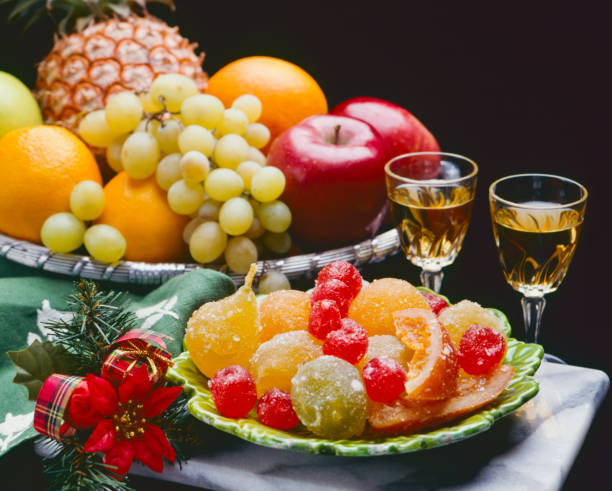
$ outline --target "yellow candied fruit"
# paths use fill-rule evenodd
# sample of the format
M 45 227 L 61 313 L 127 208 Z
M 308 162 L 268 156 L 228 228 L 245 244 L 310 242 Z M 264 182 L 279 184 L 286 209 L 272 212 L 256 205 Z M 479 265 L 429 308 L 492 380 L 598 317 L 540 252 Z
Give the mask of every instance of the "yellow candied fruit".
M 270 389 L 275 388 L 289 392 L 291 388 L 291 380 L 297 371 L 300 365 L 323 355 L 321 344 L 305 330 L 298 330 L 279 334 L 275 336 L 270 340 L 261 344 L 251 359 L 250 366 L 250 371 L 254 378 L 256 383 L 258 398 Z
M 307 330 L 310 312 L 310 298 L 308 294 L 304 292 L 296 290 L 278 290 L 267 295 L 261 302 L 259 307 L 260 311 L 261 331 L 260 336 L 261 342 L 268 341 L 278 334 L 296 330 Z

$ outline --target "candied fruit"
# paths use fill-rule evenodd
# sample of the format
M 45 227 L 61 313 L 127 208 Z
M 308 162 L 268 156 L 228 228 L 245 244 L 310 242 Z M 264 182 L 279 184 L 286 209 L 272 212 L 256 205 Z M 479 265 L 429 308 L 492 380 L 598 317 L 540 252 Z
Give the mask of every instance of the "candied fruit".
M 351 319 L 345 318 L 341 320 L 342 326 L 340 329 L 330 332 L 327 336 L 323 345 L 323 353 L 341 358 L 354 365 L 361 360 L 367 351 L 368 345 L 368 337 L 364 328 Z
M 335 301 L 340 311 L 342 318 L 347 316 L 350 304 L 353 299 L 350 287 L 342 281 L 334 278 L 331 278 L 324 282 L 317 282 L 317 283 L 310 296 L 311 303 L 313 303 L 326 299 Z
M 351 304 L 348 316 L 363 326 L 369 336 L 386 334 L 396 335 L 393 320 L 393 312 L 410 308 L 430 309 L 426 300 L 414 286 L 403 280 L 392 278 L 383 278 L 372 282 L 364 287 Z
M 388 335 L 371 336 L 368 340 L 368 348 L 366 353 L 362 359 L 358 362 L 357 367 L 361 370 L 367 362 L 376 357 L 385 356 L 394 360 L 407 372 L 409 368 L 409 363 L 413 355 L 414 351 L 401 342 L 396 336 Z
M 311 308 L 309 295 L 304 292 L 296 290 L 278 290 L 266 296 L 261 302 L 259 307 L 261 327 L 260 338 L 262 342 L 268 341 L 276 335 L 282 333 L 295 330 L 308 330 L 309 317 Z
M 282 430 L 287 430 L 296 426 L 300 422 L 292 405 L 290 393 L 275 388 L 268 391 L 262 396 L 257 405 L 257 415 L 262 424 L 274 428 Z
M 260 325 L 256 298 L 251 286 L 257 267 L 253 264 L 245 280 L 245 284 L 233 294 L 218 301 L 206 303 L 194 312 L 188 322 L 185 337 L 185 343 L 194 363 L 203 374 L 210 378 L 219 370 L 230 365 L 237 365 L 248 366 L 251 357 L 259 345 L 259 337 Z
M 355 298 L 362 288 L 362 278 L 358 270 L 351 264 L 345 261 L 334 261 L 323 268 L 319 273 L 317 277 L 317 283 L 323 283 L 333 278 L 342 281 L 350 288 L 351 294 L 351 300 Z
M 424 296 L 428 303 L 430 308 L 436 316 L 444 309 L 450 305 L 442 296 L 426 291 L 419 291 Z
M 313 336 L 319 339 L 324 340 L 330 332 L 342 328 L 341 318 L 341 314 L 335 301 L 326 299 L 312 303 L 309 321 L 308 330 Z
M 261 344 L 255 352 L 251 359 L 249 368 L 255 379 L 258 395 L 262 395 L 270 389 L 275 387 L 283 390 L 290 391 L 292 378 L 301 364 L 312 360 L 322 355 L 321 343 L 316 340 L 306 331 L 300 330 L 278 334 L 270 340 Z
M 489 327 L 499 332 L 505 337 L 503 323 L 493 312 L 488 309 L 481 307 L 478 303 L 467 300 L 463 300 L 443 310 L 438 317 L 439 321 L 448 331 L 455 347 L 458 347 L 464 332 L 473 324 L 476 324 Z
M 332 356 L 323 356 L 304 364 L 300 367 L 292 381 L 291 397 L 294 409 L 300 420 L 311 432 L 324 438 L 339 439 L 345 439 L 361 434 L 364 428 L 367 415 L 367 400 L 364 386 L 358 370 L 349 363 L 339 358 Z
M 514 374 L 514 368 L 508 365 L 501 365 L 490 374 L 486 376 L 461 378 L 456 395 L 448 399 L 426 403 L 407 399 L 403 396 L 390 403 L 372 403 L 368 419 L 371 426 L 374 431 L 386 434 L 400 434 L 438 425 L 461 417 L 481 407 L 497 398 L 509 384 Z
M 506 351 L 506 341 L 503 335 L 491 328 L 474 324 L 469 327 L 464 333 L 460 342 L 457 354 L 460 367 L 469 374 L 474 375 L 482 375 L 490 372 L 503 362 Z
M 239 365 L 231 365 L 220 370 L 210 379 L 209 384 L 213 401 L 218 411 L 224 416 L 232 418 L 243 418 L 254 408 L 257 401 L 257 397 L 254 379 L 248 371 L 243 367 Z
M 404 385 L 406 378 L 406 371 L 400 366 L 398 362 L 385 356 L 381 357 L 375 357 L 365 364 L 362 375 L 366 391 L 370 399 L 376 402 L 389 402 L 395 399 L 405 391 Z
M 453 394 L 457 386 L 458 366 L 456 352 L 446 328 L 442 327 L 431 310 L 419 309 L 407 309 L 393 314 L 398 338 L 414 351 L 405 385 L 406 395 L 409 399 L 424 400 L 434 400 L 447 398 Z

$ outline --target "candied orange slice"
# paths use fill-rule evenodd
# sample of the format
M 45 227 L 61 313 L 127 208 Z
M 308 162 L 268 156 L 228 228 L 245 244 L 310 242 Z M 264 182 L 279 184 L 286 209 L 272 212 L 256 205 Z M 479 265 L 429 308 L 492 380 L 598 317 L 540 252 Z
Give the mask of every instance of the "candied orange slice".
M 448 307 L 440 312 L 438 320 L 448 331 L 455 347 L 458 348 L 462 337 L 465 331 L 473 324 L 489 327 L 501 333 L 505 337 L 502 321 L 490 310 L 479 305 L 478 303 L 467 300 L 463 300 Z
M 509 383 L 514 375 L 514 367 L 507 365 L 501 365 L 491 373 L 486 375 L 461 377 L 457 390 L 457 395 L 448 399 L 426 403 L 411 400 L 401 397 L 389 404 L 377 403 L 371 404 L 368 419 L 371 426 L 376 432 L 387 434 L 404 434 L 426 428 L 436 426 L 461 417 L 487 404 L 497 398 Z
M 350 307 L 348 317 L 360 324 L 367 331 L 368 336 L 381 335 L 395 335 L 395 329 L 393 321 L 393 312 L 411 308 L 417 308 L 430 310 L 428 302 L 413 285 L 406 281 L 394 278 L 383 278 L 374 281 L 362 288 Z
M 446 398 L 453 394 L 457 385 L 458 366 L 456 353 L 450 337 L 445 328 L 441 326 L 432 310 L 418 309 L 407 309 L 393 313 L 397 337 L 405 344 L 414 351 L 405 385 L 406 391 L 406 397 L 416 400 L 437 400 Z
M 271 339 L 278 334 L 296 330 L 308 330 L 308 325 L 311 307 L 309 294 L 305 292 L 296 290 L 278 290 L 267 295 L 260 303 L 259 308 L 261 327 L 260 339 L 262 343 Z

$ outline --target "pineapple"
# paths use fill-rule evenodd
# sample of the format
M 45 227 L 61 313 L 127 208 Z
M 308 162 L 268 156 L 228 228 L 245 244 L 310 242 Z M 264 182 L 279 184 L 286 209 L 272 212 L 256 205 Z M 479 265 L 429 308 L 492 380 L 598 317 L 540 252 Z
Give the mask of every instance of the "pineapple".
M 59 23 L 58 34 L 50 54 L 39 64 L 35 95 L 41 106 L 45 122 L 63 125 L 74 131 L 81 116 L 85 113 L 102 108 L 110 95 L 127 90 L 138 92 L 146 91 L 157 76 L 163 73 L 180 73 L 193 79 L 202 92 L 207 86 L 207 75 L 202 69 L 203 53 L 196 55 L 197 44 L 191 43 L 179 34 L 178 28 L 170 26 L 147 13 L 145 0 L 18 0 L 12 16 L 32 19 L 45 9 L 53 13 L 57 9 L 68 13 Z M 154 0 L 163 3 L 174 9 L 173 0 Z M 67 34 L 66 30 L 71 24 L 74 32 Z

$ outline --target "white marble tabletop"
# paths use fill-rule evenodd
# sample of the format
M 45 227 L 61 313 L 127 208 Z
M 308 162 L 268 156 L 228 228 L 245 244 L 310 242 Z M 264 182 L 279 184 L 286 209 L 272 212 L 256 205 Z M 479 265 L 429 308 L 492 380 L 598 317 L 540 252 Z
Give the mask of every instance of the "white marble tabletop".
M 167 466 L 162 474 L 157 474 L 140 465 L 133 466 L 132 473 L 217 490 L 353 490 L 383 489 L 388 490 L 422 489 L 485 490 L 555 490 L 561 488 L 579 450 L 595 414 L 609 387 L 609 377 L 601 371 L 543 361 L 536 375 L 541 387 L 538 395 L 506 418 L 497 421 L 489 431 L 464 441 L 440 448 L 402 455 L 354 458 L 304 454 L 261 447 L 210 427 L 208 438 L 210 443 L 198 456 L 183 464 L 182 468 Z

